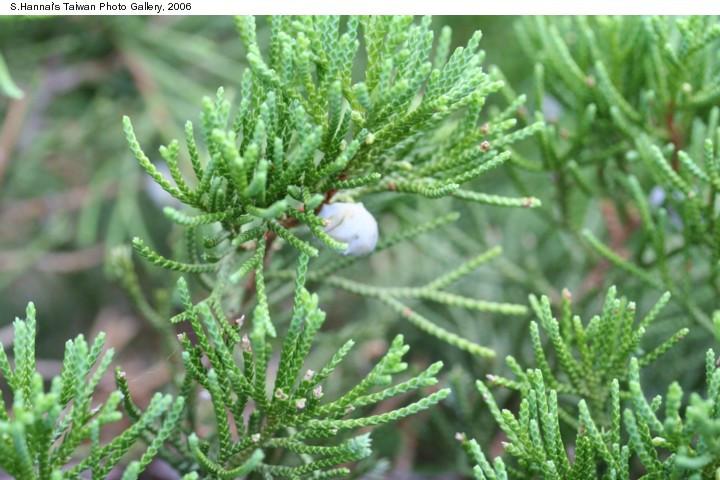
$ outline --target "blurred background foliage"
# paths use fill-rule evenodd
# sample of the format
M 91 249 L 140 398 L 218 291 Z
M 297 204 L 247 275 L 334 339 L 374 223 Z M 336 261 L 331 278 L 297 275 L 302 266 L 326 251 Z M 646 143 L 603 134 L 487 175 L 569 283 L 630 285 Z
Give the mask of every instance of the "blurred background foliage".
M 141 315 L 105 267 L 108 258 L 137 234 L 161 252 L 171 252 L 176 235 L 161 212 L 171 200 L 150 183 L 132 158 L 122 134 L 121 116 L 130 115 L 147 153 L 180 136 L 185 119 L 195 120 L 200 99 L 222 85 L 231 99 L 238 89 L 245 58 L 230 17 L 70 17 L 62 18 L 0 18 L 0 52 L 16 85 L 25 93 L 19 100 L 0 95 L 0 313 L 0 342 L 11 341 L 9 324 L 31 299 L 40 313 L 38 352 L 48 376 L 55 374 L 65 340 L 77 334 L 106 330 L 138 398 L 145 399 L 171 381 L 171 359 L 179 352 L 163 349 L 163 334 Z M 573 295 L 573 310 L 586 317 L 598 311 L 607 286 L 613 282 L 623 294 L 637 301 L 640 313 L 646 311 L 661 295 L 623 275 L 609 275 L 609 268 L 576 235 L 585 227 L 604 240 L 613 223 L 623 221 L 602 196 L 570 200 L 575 216 L 566 229 L 550 219 L 556 218 L 555 176 L 545 171 L 529 172 L 509 164 L 481 178 L 483 192 L 518 196 L 518 184 L 543 201 L 541 209 L 506 209 L 464 204 L 450 199 L 435 201 L 378 197 L 369 208 L 379 216 L 381 233 L 394 231 L 398 221 L 420 223 L 457 209 L 461 219 L 405 245 L 355 263 L 351 278 L 379 285 L 420 285 L 466 259 L 499 244 L 504 254 L 462 280 L 454 291 L 473 297 L 527 305 L 529 293 L 546 294 L 557 306 L 566 287 Z M 419 332 L 375 301 L 325 287 L 318 292 L 329 319 L 323 339 L 329 350 L 350 336 L 363 342 L 349 368 L 366 369 L 395 333 L 402 332 L 413 349 L 412 361 L 418 369 L 440 358 L 447 364 L 442 381 L 454 387 L 454 395 L 439 408 L 376 433 L 373 439 L 387 470 L 375 470 L 376 478 L 458 478 L 468 465 L 453 436 L 458 429 L 479 440 L 489 454 L 499 454 L 503 438 L 474 389 L 474 380 L 492 372 L 506 373 L 503 359 L 508 353 L 526 362 L 532 357 L 527 332 L 530 315 L 510 317 L 423 304 L 414 305 L 434 321 L 498 352 L 495 359 L 480 360 Z M 453 28 L 453 46 L 464 44 L 475 30 L 482 29 L 487 68 L 499 67 L 515 92 L 528 94 L 531 100 L 519 114 L 532 119 L 534 104 L 562 129 L 562 106 L 534 98 L 533 62 L 524 55 L 514 28 L 516 17 L 436 17 L 433 23 Z M 645 387 L 649 396 L 664 389 L 673 378 L 689 389 L 701 382 L 703 353 L 714 341 L 701 329 L 662 361 L 663 367 L 646 373 Z M 152 304 L 165 305 L 174 279 L 134 257 L 135 266 Z M 670 302 L 652 335 L 661 338 L 689 323 L 680 304 Z M 541 158 L 537 143 L 526 140 L 517 153 L 530 160 Z M 498 402 L 515 409 L 517 394 L 498 390 Z M 704 298 L 702 307 L 709 316 L 717 300 Z M 275 282 L 276 298 L 282 299 L 283 282 Z M 261 40 L 265 23 L 258 23 Z

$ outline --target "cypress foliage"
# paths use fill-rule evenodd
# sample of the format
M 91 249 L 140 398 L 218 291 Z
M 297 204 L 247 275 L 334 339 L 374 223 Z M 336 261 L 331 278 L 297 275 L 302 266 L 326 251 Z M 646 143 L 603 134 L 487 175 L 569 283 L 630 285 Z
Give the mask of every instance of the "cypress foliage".
M 256 276 L 258 300 L 249 326 L 229 323 L 213 297 L 193 306 L 184 278 L 178 282 L 178 292 L 187 308 L 174 320 L 189 322 L 196 339 L 193 343 L 186 334 L 179 334 L 186 374 L 182 388 L 200 395 L 207 394 L 214 416 L 214 434 L 204 439 L 193 431 L 195 415 L 190 412 L 184 430 L 195 462 L 184 468 L 190 472 L 199 470 L 215 478 L 235 478 L 254 472 L 275 478 L 314 478 L 350 474 L 344 464 L 360 460 L 370 455 L 371 442 L 367 433 L 347 438 L 344 432 L 385 424 L 425 410 L 446 397 L 451 392 L 448 388 L 440 389 L 407 405 L 372 415 L 367 409 L 382 401 L 435 385 L 443 362 L 436 362 L 423 371 L 399 383 L 393 380 L 408 368 L 402 359 L 409 348 L 400 336 L 396 337 L 383 357 L 354 387 L 326 402 L 324 384 L 354 346 L 353 340 L 349 340 L 322 365 L 310 369 L 306 359 L 326 316 L 318 306 L 318 297 L 304 289 L 308 257 L 301 254 L 297 272 L 291 321 L 282 337 L 277 371 L 272 373 L 267 360 L 274 357 L 272 340 L 278 333 L 270 318 L 261 267 L 257 267 Z M 286 464 L 279 464 L 272 459 L 288 458 Z M 190 403 L 200 406 L 203 401 L 199 398 Z M 238 350 L 243 361 L 236 361 Z
M 476 441 L 458 433 L 458 438 L 474 465 L 474 477 L 481 480 L 508 478 L 507 471 L 513 472 L 515 477 L 537 476 L 549 479 L 636 478 L 635 461 L 640 464 L 646 478 L 714 478 L 720 466 L 720 452 L 717 445 L 720 370 L 712 349 L 706 353 L 706 391 L 704 396 L 694 391 L 683 407 L 684 393 L 678 382 L 672 382 L 664 397 L 659 395 L 649 400 L 641 385 L 640 369 L 660 359 L 662 355 L 687 334 L 685 327 L 660 344 L 649 349 L 642 345 L 642 338 L 670 297 L 667 293 L 639 322 L 635 322 L 635 304 L 624 298 L 617 298 L 614 287 L 608 292 L 602 312 L 586 323 L 571 313 L 570 305 L 564 305 L 559 319 L 553 316 L 547 298 L 531 299 L 538 321 L 547 337 L 548 346 L 543 345 L 536 322 L 531 323 L 531 334 L 536 366 L 524 370 L 512 356 L 507 358 L 508 365 L 515 375 L 513 379 L 489 375 L 486 382 L 478 381 L 476 386 L 495 420 L 507 437 L 505 453 L 513 461 L 506 466 L 501 457 L 497 457 L 492 467 Z M 493 384 L 520 391 L 521 400 L 518 413 L 499 408 L 489 388 Z M 548 358 L 547 350 L 553 351 L 554 358 Z
M 700 370 L 695 367 L 710 338 L 720 339 L 720 221 L 717 194 L 720 187 L 720 55 L 720 23 L 712 17 L 538 17 L 517 19 L 514 34 L 532 67 L 529 91 L 517 95 L 498 68 L 485 69 L 479 31 L 453 51 L 450 27 L 434 32 L 430 17 L 392 16 L 277 16 L 260 23 L 250 16 L 234 19 L 245 64 L 212 51 L 212 85 L 227 82 L 200 105 L 198 119 L 164 127 L 175 137 L 153 155 L 145 151 L 149 128 L 134 116 L 121 118 L 124 138 L 141 171 L 165 198 L 162 212 L 173 228 L 171 250 L 156 244 L 144 225 L 131 174 L 121 180 L 109 224 L 107 273 L 124 288 L 138 311 L 160 335 L 167 361 L 173 363 L 173 380 L 143 408 L 133 397 L 124 371 L 115 369 L 116 390 L 101 398 L 96 389 L 114 359 L 101 334 L 90 344 L 81 336 L 66 343 L 61 373 L 45 382 L 36 366 L 34 305 L 15 323 L 12 353 L 0 347 L 0 375 L 11 402 L 0 401 L 0 470 L 18 479 L 107 478 L 111 470 L 123 467 L 122 479 L 137 479 L 155 458 L 164 460 L 184 479 L 381 477 L 385 475 L 371 439 L 372 430 L 422 413 L 424 432 L 401 431 L 433 442 L 445 468 L 483 480 L 519 478 L 574 479 L 720 479 L 720 363 L 710 348 Z M 360 296 L 423 333 L 412 364 L 402 325 L 392 325 L 394 338 L 362 368 L 355 368 L 355 327 L 325 320 L 331 294 Z M 465 253 L 441 273 L 382 283 L 357 277 L 353 269 L 428 235 Z M 480 268 L 494 268 L 488 286 L 518 303 L 476 298 L 457 289 Z M 144 19 L 132 19 L 139 43 L 120 55 L 130 60 L 148 45 L 176 60 L 159 34 L 145 31 Z M 78 243 L 94 243 L 102 208 L 98 196 L 78 220 Z M 25 93 L 16 85 L 0 55 L 0 95 L 17 100 Z M 492 208 L 517 207 L 521 226 L 506 218 L 501 246 Z M 208 87 L 179 78 L 171 90 L 186 102 Z M 469 470 L 447 452 L 457 425 L 447 421 L 454 416 L 466 430 L 455 435 L 458 457 L 469 461 Z M 475 327 L 478 314 L 513 320 L 514 325 Z M 65 237 L 53 230 L 28 248 L 39 251 Z M 406 206 L 432 205 L 431 218 L 404 216 Z M 136 270 L 136 259 L 160 275 L 145 282 Z M 106 26 L 113 45 L 127 33 L 113 21 Z M 578 300 L 560 288 L 558 277 L 578 285 Z M 162 30 L 170 42 L 186 38 L 182 28 Z M 107 425 L 121 420 L 125 428 L 106 441 Z M 492 359 L 504 350 L 507 369 L 501 375 Z M 499 189 L 488 183 L 503 174 L 508 178 Z M 453 360 L 448 373 L 436 356 Z M 673 361 L 689 372 L 678 379 Z M 613 281 L 639 305 L 618 294 Z M 139 63 L 167 69 L 147 58 Z M 575 314 L 598 308 L 597 316 Z
M 126 453 L 138 443 L 152 436 L 147 449 L 133 470 L 126 472 L 125 479 L 134 479 L 156 454 L 158 449 L 174 432 L 184 408 L 184 398 L 157 393 L 152 399 L 145 411 L 139 414 L 125 430 L 107 442 L 101 442 L 101 431 L 105 425 L 122 419 L 120 408 L 124 398 L 122 390 L 113 391 L 103 402 L 98 403 L 95 394 L 96 388 L 107 371 L 113 357 L 112 349 L 104 350 L 105 335 L 101 334 L 90 345 L 82 335 L 66 342 L 61 374 L 52 378 L 49 390 L 45 390 L 42 376 L 37 369 L 35 356 L 36 314 L 34 305 L 29 303 L 24 320 L 16 319 L 14 323 L 13 367 L 5 349 L 0 345 L 0 376 L 11 389 L 10 408 L 0 400 L 0 468 L 17 479 L 77 479 L 89 474 L 94 478 L 106 478 L 109 472 L 121 462 Z
M 621 272 L 635 278 L 639 284 L 660 291 L 670 291 L 691 318 L 708 330 L 713 330 L 708 309 L 717 307 L 707 301 L 717 297 L 719 253 L 716 199 L 720 109 L 716 105 L 720 95 L 717 79 L 720 74 L 720 61 L 715 53 L 720 41 L 720 26 L 714 16 L 680 18 L 640 17 L 585 18 L 527 18 L 517 24 L 516 34 L 527 56 L 535 63 L 535 105 L 537 116 L 550 102 L 553 119 L 537 138 L 542 163 L 530 167 L 552 172 L 555 178 L 556 219 L 558 226 L 580 232 L 590 253 L 604 257 Z M 582 228 L 582 218 L 590 213 L 593 198 L 611 202 L 625 216 L 637 219 L 639 236 L 628 255 L 621 255 L 591 231 Z M 677 278 L 672 273 L 681 263 L 692 264 L 687 275 Z
M 236 25 L 250 65 L 242 76 L 240 97 L 233 108 L 221 87 L 214 99 L 204 98 L 199 129 L 191 122 L 186 123 L 186 153 L 195 178 L 185 178 L 180 167 L 181 148 L 176 140 L 159 150 L 172 178 L 167 178 L 140 148 L 130 118 L 123 118 L 125 137 L 138 163 L 158 185 L 188 209 L 183 211 L 168 206 L 163 211 L 170 221 L 192 230 L 193 244 L 188 246 L 189 262 L 164 257 L 138 238 L 133 239 L 134 250 L 156 266 L 184 273 L 211 274 L 205 277 L 211 289 L 223 290 L 267 263 L 269 253 L 279 241 L 312 258 L 324 249 L 352 255 L 354 251 L 342 238 L 359 239 L 364 245 L 375 226 L 354 216 L 350 203 L 333 202 L 335 198 L 354 201 L 387 192 L 435 199 L 446 196 L 493 206 L 538 207 L 541 202 L 533 197 L 512 198 L 478 193 L 464 186 L 511 159 L 509 146 L 543 129 L 541 119 L 519 129 L 514 114 L 526 99 L 514 97 L 506 110 L 486 114 L 483 108 L 489 95 L 502 89 L 505 82 L 483 70 L 479 31 L 466 45 L 449 54 L 450 29 L 445 29 L 435 44 L 429 16 L 415 22 L 412 17 L 375 17 L 364 18 L 314 17 L 271 17 L 269 51 L 265 55 L 259 48 L 254 17 L 236 18 Z M 311 279 L 382 301 L 421 330 L 477 356 L 494 356 L 493 350 L 469 341 L 425 318 L 402 303 L 402 298 L 417 298 L 454 307 L 512 315 L 525 314 L 525 306 L 472 299 L 443 291 L 447 286 L 501 252 L 498 247 L 469 260 L 442 277 L 417 288 L 380 288 L 329 275 L 352 263 L 354 258 L 338 259 L 311 275 Z M 375 250 L 382 250 L 456 218 L 452 215 L 419 227 L 407 228 L 389 236 L 382 234 Z M 320 211 L 326 205 L 334 206 L 346 233 L 340 234 Z M 363 61 L 365 70 L 360 80 L 353 81 L 352 70 Z M 269 271 L 268 278 L 288 278 L 292 271 Z M 359 55 L 360 31 L 365 41 L 365 55 Z M 207 150 L 198 149 L 197 130 Z

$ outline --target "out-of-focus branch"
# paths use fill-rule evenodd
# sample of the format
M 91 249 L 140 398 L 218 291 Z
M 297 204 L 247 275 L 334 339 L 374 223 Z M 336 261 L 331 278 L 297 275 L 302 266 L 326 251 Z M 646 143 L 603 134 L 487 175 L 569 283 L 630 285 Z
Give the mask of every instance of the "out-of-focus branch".
M 87 186 L 80 186 L 60 193 L 24 200 L 7 203 L 4 207 L 0 207 L 0 237 L 4 228 L 8 228 L 20 222 L 28 222 L 53 212 L 70 212 L 79 209 L 86 204 L 91 192 Z M 102 191 L 103 198 L 112 198 L 117 192 L 117 184 L 113 183 L 107 185 Z
M 11 102 L 0 130 L 0 185 L 2 184 L 3 178 L 12 153 L 20 137 L 27 110 L 28 102 L 27 96 Z
M 104 257 L 104 245 L 100 244 L 84 249 L 65 252 L 51 252 L 43 255 L 35 261 L 31 268 L 44 272 L 51 273 L 67 273 L 89 269 L 101 264 Z M 0 252 L 0 271 L 10 271 L 20 269 L 26 264 L 22 249 L 18 250 Z

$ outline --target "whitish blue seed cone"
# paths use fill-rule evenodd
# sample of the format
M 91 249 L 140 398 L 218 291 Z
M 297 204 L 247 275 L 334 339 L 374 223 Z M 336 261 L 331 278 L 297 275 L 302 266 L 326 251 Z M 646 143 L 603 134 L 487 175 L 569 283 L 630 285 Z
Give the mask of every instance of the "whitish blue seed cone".
M 378 238 L 378 225 L 372 214 L 366 209 L 362 203 L 339 203 L 325 204 L 318 215 L 326 221 L 325 232 L 335 240 L 345 243 L 349 246 L 342 254 L 357 256 L 370 253 L 375 249 Z

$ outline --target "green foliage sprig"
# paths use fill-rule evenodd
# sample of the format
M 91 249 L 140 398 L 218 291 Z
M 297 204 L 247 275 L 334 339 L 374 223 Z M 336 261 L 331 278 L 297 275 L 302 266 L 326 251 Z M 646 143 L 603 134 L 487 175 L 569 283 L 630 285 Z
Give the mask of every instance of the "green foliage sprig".
M 486 383 L 478 381 L 477 386 L 496 421 L 507 436 L 506 453 L 517 461 L 517 466 L 507 467 L 519 475 L 534 475 L 549 479 L 615 478 L 620 479 L 634 478 L 633 457 L 641 463 L 648 478 L 714 478 L 720 465 L 717 435 L 720 401 L 720 371 L 711 350 L 706 355 L 707 394 L 705 398 L 692 393 L 689 405 L 683 409 L 683 391 L 676 381 L 670 386 L 664 400 L 665 407 L 664 420 L 658 413 L 664 399 L 658 395 L 649 402 L 640 384 L 640 368 L 655 360 L 688 332 L 683 329 L 647 353 L 641 352 L 640 339 L 669 298 L 666 294 L 633 329 L 634 305 L 623 298 L 618 299 L 612 288 L 606 299 L 602 314 L 593 318 L 587 325 L 571 313 L 569 302 L 563 305 L 560 321 L 553 317 L 546 298 L 531 302 L 556 354 L 556 362 L 566 378 L 564 382 L 551 370 L 540 341 L 537 324 L 532 323 L 531 330 L 537 366 L 523 371 L 516 360 L 509 356 L 508 364 L 517 377 L 513 380 L 489 375 L 488 382 L 519 390 L 522 394 L 518 415 L 499 409 Z M 505 464 L 499 456 L 491 466 L 476 442 L 460 434 L 458 438 L 475 464 L 474 475 L 481 480 L 508 478 Z M 569 455 L 561 424 L 565 424 L 574 434 L 574 455 Z M 570 413 L 563 405 L 563 398 L 577 398 L 577 416 Z M 573 345 L 577 349 L 578 359 L 572 352 Z
M 496 354 L 493 350 L 466 339 L 437 325 L 414 309 L 405 304 L 405 300 L 420 300 L 474 311 L 513 316 L 527 314 L 526 305 L 480 300 L 448 292 L 446 288 L 472 272 L 480 266 L 499 256 L 502 251 L 501 247 L 496 247 L 464 262 L 454 269 L 419 287 L 383 287 L 371 285 L 335 274 L 351 266 L 357 261 L 357 257 L 345 257 L 332 260 L 308 273 L 309 280 L 341 289 L 351 293 L 379 300 L 419 329 L 462 350 L 481 357 L 492 357 Z M 378 244 L 377 251 L 389 248 L 398 243 L 415 237 L 456 219 L 459 215 L 452 213 L 426 223 L 404 230 L 399 234 L 388 237 Z M 292 278 L 293 272 L 286 270 L 268 272 L 269 277 L 287 279 Z
M 232 323 L 217 306 L 216 299 L 212 297 L 198 304 L 192 305 L 186 282 L 182 278 L 177 286 L 185 308 L 174 320 L 190 322 L 195 338 L 194 342 L 187 334 L 179 334 L 187 376 L 182 389 L 193 392 L 195 384 L 207 393 L 215 417 L 211 437 L 202 438 L 192 430 L 192 423 L 186 431 L 191 451 L 196 463 L 190 469 L 198 468 L 214 478 L 236 478 L 255 471 L 273 478 L 327 478 L 350 473 L 344 464 L 360 460 L 371 454 L 369 435 L 364 434 L 347 439 L 342 436 L 342 432 L 389 423 L 431 407 L 449 394 L 449 389 L 440 389 L 408 405 L 380 413 L 363 415 L 367 408 L 385 400 L 435 385 L 442 362 L 436 362 L 420 373 L 400 383 L 394 383 L 394 377 L 408 369 L 402 358 L 409 349 L 400 335 L 394 339 L 387 352 L 361 381 L 334 400 L 324 401 L 324 384 L 351 350 L 354 342 L 349 339 L 321 368 L 314 370 L 306 367 L 306 358 L 310 353 L 315 337 L 325 320 L 325 314 L 318 308 L 318 297 L 309 293 L 304 286 L 309 257 L 301 255 L 297 273 L 291 321 L 283 337 L 276 374 L 271 373 L 268 360 L 274 356 L 272 340 L 277 332 L 270 319 L 261 267 L 256 269 L 258 299 L 248 331 L 244 334 L 242 322 Z M 242 361 L 235 360 L 238 349 Z M 286 464 L 277 463 L 281 457 Z
M 61 373 L 52 379 L 49 391 L 45 391 L 41 374 L 37 371 L 35 354 L 36 314 L 34 305 L 30 303 L 27 308 L 25 320 L 16 319 L 14 324 L 13 367 L 4 349 L 0 345 L 0 375 L 10 388 L 12 410 L 6 407 L 4 401 L 0 401 L 0 468 L 21 480 L 48 479 L 77 479 L 89 473 L 94 478 L 106 478 L 108 474 L 138 442 L 150 438 L 148 448 L 132 470 L 122 478 L 132 480 L 147 466 L 157 453 L 158 449 L 173 433 L 184 407 L 184 399 L 180 397 L 174 399 L 169 395 L 156 394 L 146 409 L 130 426 L 106 443 L 100 441 L 103 426 L 123 419 L 120 410 L 123 394 L 119 391 L 111 392 L 105 400 L 98 403 L 95 390 L 106 372 L 113 358 L 112 348 L 103 352 L 105 335 L 101 334 L 89 345 L 82 335 L 66 343 Z
M 706 354 L 707 370 L 707 391 L 704 397 L 697 393 L 691 393 L 688 405 L 684 406 L 683 390 L 676 381 L 670 385 L 664 398 L 658 395 L 649 402 L 640 384 L 639 361 L 632 357 L 629 367 L 629 391 L 623 396 L 617 378 L 611 382 L 607 409 L 611 416 L 608 424 L 601 423 L 582 399 L 578 405 L 579 413 L 574 447 L 574 456 L 570 456 L 561 434 L 560 419 L 563 415 L 558 404 L 558 392 L 547 385 L 540 370 L 527 370 L 529 385 L 524 390 L 520 413 L 518 418 L 506 410 L 500 412 L 485 387 L 479 381 L 478 386 L 510 440 L 506 447 L 506 453 L 518 459 L 521 469 L 547 479 L 635 478 L 633 462 L 638 460 L 644 471 L 643 478 L 691 479 L 695 480 L 716 478 L 720 470 L 720 446 L 718 442 L 720 397 L 720 370 L 717 366 L 714 352 L 710 350 Z M 459 437 L 474 464 L 475 479 L 491 480 L 508 478 L 503 460 L 498 456 L 491 467 L 476 441 Z M 621 414 L 623 397 L 627 398 L 625 407 Z
M 254 17 L 239 17 L 235 23 L 246 50 L 249 68 L 243 73 L 238 104 L 234 109 L 220 88 L 215 99 L 203 100 L 200 130 L 206 151 L 197 146 L 194 124 L 187 122 L 185 144 L 194 179 L 184 176 L 179 141 L 159 148 L 171 176 L 167 179 L 142 150 L 129 119 L 124 117 L 124 132 L 135 158 L 156 183 L 194 213 L 168 206 L 163 210 L 168 218 L 187 230 L 187 263 L 161 255 L 139 238 L 132 240 L 136 252 L 157 266 L 179 272 L 198 274 L 211 289 L 222 290 L 268 263 L 270 253 L 280 240 L 306 256 L 318 256 L 321 245 L 332 251 L 348 253 L 348 244 L 333 237 L 320 210 L 336 198 L 353 199 L 384 192 L 406 193 L 431 198 L 453 196 L 466 201 L 501 206 L 537 207 L 541 203 L 534 197 L 508 198 L 460 188 L 511 159 L 509 146 L 542 130 L 542 120 L 516 130 L 516 112 L 526 99 L 514 98 L 505 110 L 487 113 L 483 110 L 489 95 L 502 89 L 504 82 L 483 70 L 479 33 L 474 34 L 468 44 L 449 54 L 450 30 L 444 28 L 434 48 L 429 16 L 416 23 L 412 17 L 349 17 L 345 23 L 338 17 L 271 17 L 269 55 L 263 56 L 258 43 Z M 479 356 L 493 356 L 493 351 L 459 337 L 406 307 L 398 298 L 410 296 L 457 307 L 508 314 L 524 314 L 524 306 L 476 300 L 442 291 L 438 282 L 451 283 L 487 258 L 484 253 L 422 288 L 398 289 L 392 294 L 334 277 L 326 283 L 379 299 L 426 332 Z M 408 233 L 380 240 L 378 250 L 416 234 Z M 365 61 L 363 78 L 353 81 L 353 68 Z M 364 33 L 365 55 L 359 54 L 359 30 Z M 246 290 L 252 294 L 252 277 Z M 330 268 L 340 269 L 340 261 Z
M 613 286 L 607 293 L 601 314 L 593 317 L 586 324 L 576 315 L 572 315 L 571 296 L 567 291 L 564 296 L 559 320 L 552 314 L 549 299 L 543 296 L 540 300 L 531 295 L 531 304 L 538 320 L 530 323 L 530 336 L 536 364 L 548 385 L 560 393 L 588 399 L 590 405 L 599 409 L 606 403 L 612 379 L 624 381 L 628 374 L 629 357 L 636 356 L 643 367 L 653 362 L 688 333 L 688 328 L 682 328 L 669 338 L 648 352 L 640 354 L 641 342 L 649 327 L 670 298 L 669 294 L 664 294 L 658 302 L 638 323 L 635 319 L 635 304 L 624 298 L 617 298 L 616 291 Z M 554 353 L 554 369 L 542 341 L 541 330 L 547 335 L 549 342 L 548 346 Z M 512 357 L 508 357 L 508 363 L 516 373 L 519 383 L 524 384 L 524 378 L 517 369 L 518 362 Z M 492 375 L 491 381 L 500 384 L 514 385 L 512 381 Z
M 353 195 L 388 190 L 435 197 L 453 194 L 485 203 L 504 204 L 494 196 L 476 197 L 458 189 L 460 185 L 507 161 L 511 155 L 503 147 L 535 133 L 543 123 L 508 133 L 516 121 L 510 118 L 512 109 L 478 124 L 486 97 L 503 85 L 481 69 L 482 52 L 478 51 L 479 34 L 448 58 L 449 30 L 445 29 L 434 58 L 431 54 L 433 37 L 428 17 L 417 26 L 410 17 L 370 17 L 362 21 L 352 16 L 342 30 L 339 17 L 271 18 L 270 57 L 263 60 L 256 39 L 254 18 L 241 17 L 236 24 L 248 52 L 249 68 L 243 76 L 240 102 L 231 120 L 231 107 L 220 88 L 216 100 L 204 99 L 201 130 L 210 158 L 202 162 L 191 122 L 186 127 L 188 154 L 196 177 L 194 187 L 183 177 L 179 164 L 180 152 L 178 141 L 160 149 L 173 179 L 166 179 L 140 148 L 129 119 L 124 119 L 125 135 L 138 162 L 170 195 L 202 212 L 192 217 L 170 208 L 165 210 L 170 219 L 182 225 L 197 226 L 219 222 L 232 234 L 227 240 L 250 241 L 272 231 L 311 257 L 317 251 L 286 228 L 300 222 L 310 227 L 322 223 L 313 212 L 340 189 L 355 191 Z M 368 46 L 364 81 L 352 83 L 350 74 L 357 58 L 358 33 L 361 23 Z M 192 267 L 163 261 L 138 243 L 137 250 L 163 266 L 184 271 L 210 269 L 207 265 Z M 341 247 L 319 234 L 318 239 L 334 249 Z M 521 200 L 524 206 L 537 206 L 536 199 Z
M 706 309 L 707 301 L 717 297 L 720 249 L 716 203 L 720 108 L 714 105 L 720 96 L 717 80 L 720 70 L 720 61 L 715 53 L 720 41 L 720 27 L 713 16 L 681 18 L 623 17 L 545 19 L 541 17 L 524 19 L 515 31 L 525 52 L 536 62 L 535 93 L 536 116 L 542 111 L 551 111 L 552 120 L 537 138 L 543 164 L 532 167 L 554 172 L 558 223 L 581 233 L 587 247 L 647 287 L 669 291 L 693 319 L 711 331 L 713 326 Z M 627 254 L 601 240 L 596 233 L 581 227 L 597 200 L 613 205 L 621 217 L 623 235 L 637 231 Z M 670 273 L 677 268 L 687 269 L 688 273 L 679 278 Z

